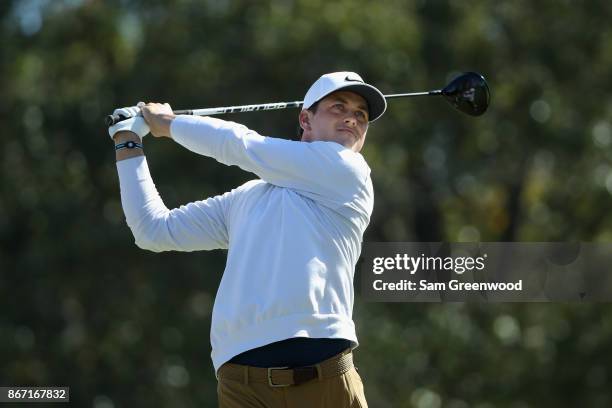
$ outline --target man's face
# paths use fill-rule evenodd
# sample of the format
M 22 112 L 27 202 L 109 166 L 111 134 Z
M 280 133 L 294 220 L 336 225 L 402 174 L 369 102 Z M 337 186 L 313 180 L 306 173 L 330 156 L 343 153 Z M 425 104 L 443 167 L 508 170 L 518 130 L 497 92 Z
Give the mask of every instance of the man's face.
M 365 99 L 356 93 L 345 91 L 337 91 L 319 101 L 316 114 L 304 109 L 300 114 L 300 124 L 304 130 L 301 140 L 305 142 L 320 141 L 334 141 L 359 153 L 364 143 L 368 126 L 368 108 Z

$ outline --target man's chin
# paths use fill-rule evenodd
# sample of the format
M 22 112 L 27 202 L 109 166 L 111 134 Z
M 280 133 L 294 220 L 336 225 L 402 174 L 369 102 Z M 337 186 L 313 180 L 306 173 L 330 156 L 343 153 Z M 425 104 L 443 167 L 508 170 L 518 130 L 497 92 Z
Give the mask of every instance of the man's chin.
M 330 135 L 314 138 L 302 138 L 302 141 L 307 142 L 319 141 L 334 142 L 346 147 L 352 149 L 354 145 L 358 143 L 358 140 L 353 133 L 345 131 L 338 131 L 337 133 Z

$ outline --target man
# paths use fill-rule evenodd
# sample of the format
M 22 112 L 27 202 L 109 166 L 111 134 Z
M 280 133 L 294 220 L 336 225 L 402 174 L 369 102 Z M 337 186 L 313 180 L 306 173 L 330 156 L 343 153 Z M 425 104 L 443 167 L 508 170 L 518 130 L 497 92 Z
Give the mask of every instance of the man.
M 212 358 L 218 379 L 218 397 L 220 407 L 367 407 L 361 380 L 352 363 L 352 350 L 358 344 L 352 319 L 354 268 L 360 254 L 362 238 L 372 213 L 373 193 L 369 167 L 359 153 L 364 143 L 369 123 L 382 115 L 387 107 L 384 96 L 354 72 L 337 72 L 321 76 L 306 93 L 298 121 L 303 132 L 300 142 L 264 137 L 242 125 L 209 117 L 175 116 L 169 105 L 150 103 L 114 111 L 130 118 L 108 129 L 115 143 L 123 209 L 138 246 L 152 251 L 180 250 L 185 251 L 228 248 L 227 262 L 213 308 L 211 335 Z M 236 165 L 259 176 L 228 193 L 168 210 L 156 191 L 143 154 L 141 138 L 150 131 L 155 137 L 168 137 L 194 152 L 211 157 L 226 165 Z

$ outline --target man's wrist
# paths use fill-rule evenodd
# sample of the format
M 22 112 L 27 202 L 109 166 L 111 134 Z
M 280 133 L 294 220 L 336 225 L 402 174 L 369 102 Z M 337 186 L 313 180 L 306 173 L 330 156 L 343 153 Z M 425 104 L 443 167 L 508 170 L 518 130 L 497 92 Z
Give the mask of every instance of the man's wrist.
M 140 146 L 137 148 L 122 148 L 116 151 L 116 160 L 119 161 L 125 160 L 134 157 L 141 156 L 143 155 L 142 142 L 141 138 L 135 133 L 130 131 L 120 131 L 114 135 L 113 139 L 115 146 L 130 142 L 134 142 Z
M 115 144 L 123 143 L 128 141 L 132 141 L 140 143 L 141 142 L 141 138 L 135 133 L 130 131 L 121 131 L 119 132 L 118 132 L 114 135 L 113 140 Z
M 170 129 L 172 122 L 177 116 L 173 114 L 162 114 L 158 116 L 160 120 L 158 123 L 159 127 L 156 132 L 158 136 L 163 137 L 172 138 Z

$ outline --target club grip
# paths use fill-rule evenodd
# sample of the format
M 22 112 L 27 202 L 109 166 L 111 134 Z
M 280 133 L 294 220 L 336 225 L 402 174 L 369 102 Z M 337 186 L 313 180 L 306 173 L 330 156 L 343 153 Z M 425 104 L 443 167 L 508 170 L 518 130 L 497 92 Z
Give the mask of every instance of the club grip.
M 112 126 L 121 121 L 125 119 L 127 119 L 126 118 L 120 115 L 111 115 L 113 114 L 106 116 L 105 121 L 105 122 L 107 126 L 108 127 Z
M 121 115 L 115 115 L 112 114 L 107 116 L 106 115 L 105 122 L 108 128 L 123 120 L 129 119 Z M 176 115 L 193 115 L 193 110 L 176 110 L 172 112 Z

